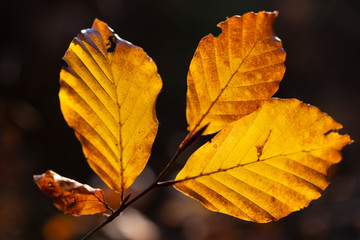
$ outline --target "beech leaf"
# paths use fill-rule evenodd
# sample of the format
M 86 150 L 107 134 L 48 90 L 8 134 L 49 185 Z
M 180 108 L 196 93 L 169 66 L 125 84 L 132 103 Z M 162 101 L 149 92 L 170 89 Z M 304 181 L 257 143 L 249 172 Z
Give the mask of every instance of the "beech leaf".
M 328 185 L 328 168 L 341 160 L 340 150 L 352 141 L 348 135 L 341 135 L 337 132 L 342 126 L 317 108 L 303 103 L 295 99 L 284 100 L 276 99 L 271 99 L 256 111 L 226 126 L 209 142 L 197 150 L 189 159 L 176 178 L 175 188 L 187 195 L 198 200 L 209 209 L 231 215 L 245 220 L 259 222 L 268 222 L 280 219 L 291 213 L 307 206 L 311 201 L 320 197 L 323 191 Z
M 142 49 L 120 38 L 103 22 L 96 19 L 93 24 L 92 28 L 84 30 L 73 40 L 64 56 L 64 60 L 68 66 L 63 68 L 60 73 L 60 82 L 61 86 L 59 94 L 62 113 L 69 126 L 73 128 L 77 137 L 81 143 L 84 154 L 90 166 L 102 179 L 110 187 L 121 193 L 130 186 L 146 165 L 150 155 L 153 142 L 157 133 L 158 123 L 156 118 L 155 105 L 156 99 L 162 86 L 162 82 L 154 62 Z
M 53 171 L 49 170 L 45 173 L 40 175 L 34 175 L 33 177 L 35 182 L 38 186 L 42 192 L 48 195 L 53 198 L 54 203 L 57 208 L 65 213 L 71 214 L 75 216 L 92 214 L 101 213 L 109 210 L 108 206 L 104 199 L 104 195 L 102 190 L 97 188 L 93 188 L 88 185 L 80 183 L 74 180 L 61 176 Z
M 204 133 L 208 134 L 217 132 L 228 124 L 254 111 L 266 101 L 277 91 L 285 71 L 284 63 L 286 55 L 280 39 L 273 34 L 273 23 L 278 14 L 277 12 L 263 12 L 255 13 L 251 12 L 240 16 L 232 17 L 217 25 L 223 30 L 217 38 L 210 34 L 201 40 L 195 52 L 189 68 L 187 79 L 187 103 L 186 114 L 189 132 L 209 124 Z

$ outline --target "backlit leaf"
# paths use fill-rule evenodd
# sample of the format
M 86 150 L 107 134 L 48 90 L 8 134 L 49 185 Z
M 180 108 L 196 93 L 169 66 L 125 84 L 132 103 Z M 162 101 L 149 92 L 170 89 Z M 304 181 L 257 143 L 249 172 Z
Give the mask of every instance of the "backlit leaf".
M 52 197 L 55 205 L 58 209 L 66 213 L 74 215 L 74 216 L 100 213 L 104 212 L 108 210 L 107 205 L 104 199 L 104 195 L 102 189 L 95 189 L 87 185 L 80 183 L 68 178 L 63 177 L 56 173 L 50 170 L 47 171 L 47 172 L 41 175 L 34 175 L 34 180 L 42 192 Z
M 186 113 L 189 131 L 202 127 L 209 123 L 204 134 L 215 133 L 228 124 L 254 111 L 273 95 L 277 90 L 285 71 L 284 63 L 286 54 L 282 46 L 281 40 L 275 36 L 272 27 L 278 12 L 262 12 L 256 13 L 251 12 L 240 16 L 234 16 L 217 25 L 223 30 L 217 38 L 210 34 L 201 40 L 195 52 L 190 65 L 187 80 L 187 106 Z
M 341 135 L 336 131 L 343 127 L 317 108 L 303 103 L 295 99 L 283 100 L 273 98 L 256 111 L 230 124 L 219 132 L 214 138 L 196 151 L 187 162 L 176 178 L 178 182 L 173 186 L 182 192 L 198 200 L 211 210 L 228 214 L 245 220 L 259 222 L 267 222 L 279 219 L 291 213 L 307 206 L 312 200 L 320 197 L 322 192 L 329 184 L 327 175 L 329 167 L 341 160 L 340 150 L 351 141 L 349 135 Z
M 60 82 L 61 86 L 59 94 L 62 112 L 66 121 L 74 130 L 83 147 L 83 151 L 91 168 L 112 188 L 120 192 L 129 187 L 144 168 L 150 155 L 153 142 L 157 132 L 158 124 L 155 111 L 155 102 L 162 85 L 161 79 L 157 72 L 157 67 L 150 57 L 140 48 L 120 38 L 102 21 L 95 20 L 91 29 L 82 30 L 80 34 L 72 41 L 65 55 L 64 59 L 68 66 L 62 69 L 60 75 Z

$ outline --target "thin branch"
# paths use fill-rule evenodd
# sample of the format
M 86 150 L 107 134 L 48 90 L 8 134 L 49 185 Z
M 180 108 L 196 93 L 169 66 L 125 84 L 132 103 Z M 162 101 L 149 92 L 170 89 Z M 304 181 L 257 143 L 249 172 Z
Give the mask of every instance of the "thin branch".
M 171 181 L 163 182 L 159 182 L 163 177 L 173 165 L 176 161 L 182 152 L 183 152 L 196 142 L 200 137 L 205 130 L 208 124 L 197 131 L 193 132 L 194 130 L 188 134 L 188 135 L 181 144 L 178 149 L 164 169 L 161 172 L 150 186 L 144 190 L 139 194 L 129 201 L 130 195 L 126 196 L 122 202 L 120 206 L 115 212 L 113 210 L 111 215 L 99 225 L 82 238 L 82 240 L 87 240 L 96 232 L 112 221 L 121 214 L 124 210 L 149 192 L 153 190 L 158 187 L 168 186 L 173 185 L 176 181 L 173 181 L 174 183 L 170 184 Z M 168 182 L 168 185 L 164 184 Z
M 84 236 L 81 240 L 86 240 L 90 237 L 96 232 L 106 225 L 112 221 L 118 216 L 119 216 L 122 211 L 126 208 L 126 203 L 130 197 L 130 193 L 129 195 L 125 197 L 125 198 L 122 202 L 121 206 L 114 212 L 103 222 Z

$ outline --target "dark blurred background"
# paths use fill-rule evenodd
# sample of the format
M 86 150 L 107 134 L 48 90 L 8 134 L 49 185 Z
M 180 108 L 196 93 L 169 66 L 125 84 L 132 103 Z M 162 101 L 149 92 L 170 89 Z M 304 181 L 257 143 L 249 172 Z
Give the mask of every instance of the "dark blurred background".
M 71 41 L 81 29 L 91 27 L 94 17 L 107 22 L 119 36 L 143 48 L 156 61 L 164 86 L 157 102 L 157 113 L 160 124 L 149 165 L 131 190 L 135 193 L 142 189 L 164 167 L 182 139 L 186 136 L 185 102 L 187 70 L 193 54 L 200 39 L 209 33 L 220 34 L 217 23 L 237 14 L 241 15 L 249 11 L 277 10 L 281 13 L 275 23 L 275 31 L 282 40 L 287 54 L 287 70 L 276 97 L 297 98 L 318 107 L 344 125 L 343 133 L 349 133 L 355 142 L 343 150 L 343 160 L 332 172 L 332 182 L 321 198 L 312 202 L 308 208 L 293 214 L 275 223 L 265 224 L 248 223 L 225 215 L 210 212 L 195 201 L 181 195 L 171 188 L 158 190 L 147 196 L 92 239 L 265 239 L 339 239 L 343 240 L 360 239 L 360 168 L 358 139 L 360 134 L 359 88 L 360 42 L 360 0 L 258 0 L 191 1 L 187 0 L 65 0 L 35 1 L 5 1 L 1 3 L 0 88 L 0 239 L 14 240 L 31 239 L 78 239 L 102 220 L 102 216 L 74 217 L 62 214 L 53 206 L 50 198 L 42 194 L 32 180 L 32 175 L 52 169 L 60 174 L 97 187 L 106 188 L 86 163 L 79 143 L 63 119 L 59 106 L 58 93 L 59 87 L 58 78 L 63 56 Z M 189 155 L 190 151 L 183 156 L 167 178 L 171 180 Z M 116 206 L 117 196 L 106 190 L 110 203 Z

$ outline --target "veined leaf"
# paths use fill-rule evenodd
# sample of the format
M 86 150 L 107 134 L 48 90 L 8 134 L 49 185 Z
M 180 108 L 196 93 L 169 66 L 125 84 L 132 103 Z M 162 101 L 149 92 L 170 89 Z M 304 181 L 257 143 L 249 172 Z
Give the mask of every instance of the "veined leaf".
M 201 40 L 195 52 L 189 68 L 187 80 L 187 106 L 186 113 L 189 131 L 200 128 L 208 124 L 204 134 L 210 134 L 218 131 L 228 124 L 254 111 L 259 107 L 276 92 L 285 72 L 284 62 L 286 54 L 282 46 L 281 40 L 275 36 L 272 27 L 278 12 L 262 12 L 256 13 L 251 12 L 240 16 L 234 16 L 217 25 L 223 30 L 217 38 L 210 34 Z
M 75 216 L 92 214 L 101 213 L 110 209 L 104 199 L 104 194 L 102 190 L 97 188 L 93 188 L 88 185 L 77 182 L 75 180 L 63 177 L 53 171 L 49 170 L 45 173 L 40 175 L 34 175 L 33 177 L 35 182 L 41 190 L 44 193 L 48 195 L 53 198 L 54 203 L 57 208 L 65 213 L 71 214 Z
M 83 151 L 91 168 L 112 188 L 120 192 L 129 187 L 144 168 L 150 155 L 153 142 L 157 132 L 158 123 L 156 118 L 155 107 L 156 98 L 162 86 L 162 81 L 157 72 L 157 67 L 150 57 L 140 48 L 120 38 L 102 21 L 95 20 L 91 29 L 82 30 L 80 34 L 72 41 L 65 55 L 64 59 L 68 66 L 62 69 L 60 75 L 60 82 L 61 86 L 59 94 L 62 113 L 69 126 L 73 128 L 77 137 L 82 145 Z
M 308 205 L 312 200 L 320 197 L 322 192 L 328 185 L 327 173 L 330 166 L 342 160 L 340 152 L 343 147 L 351 142 L 349 135 L 341 135 L 336 131 L 343 127 L 317 108 L 303 103 L 295 99 L 284 100 L 276 99 L 271 99 L 256 111 L 230 124 L 219 132 L 214 138 L 196 151 L 187 162 L 176 178 L 175 188 L 184 193 L 200 201 L 204 205 L 211 210 L 228 214 L 245 220 L 259 222 L 267 222 L 279 219 Z

